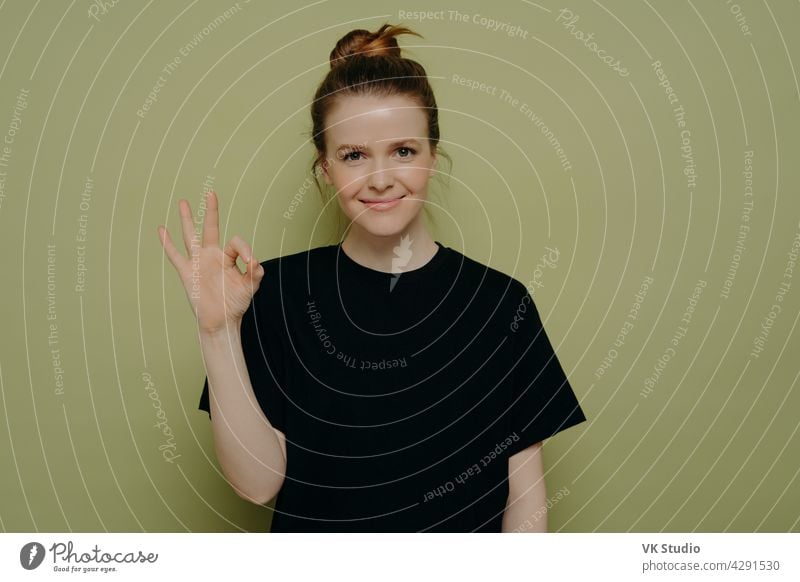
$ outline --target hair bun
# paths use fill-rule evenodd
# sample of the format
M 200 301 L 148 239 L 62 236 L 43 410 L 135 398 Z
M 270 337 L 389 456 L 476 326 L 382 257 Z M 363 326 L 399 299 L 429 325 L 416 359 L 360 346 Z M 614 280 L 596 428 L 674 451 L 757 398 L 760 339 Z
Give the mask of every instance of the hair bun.
M 387 23 L 382 26 L 375 33 L 364 29 L 356 29 L 349 32 L 339 40 L 330 54 L 330 64 L 332 69 L 343 64 L 350 58 L 356 56 L 370 57 L 377 56 L 385 56 L 401 58 L 401 50 L 395 37 L 400 34 L 412 34 L 422 36 L 406 27 L 391 25 Z

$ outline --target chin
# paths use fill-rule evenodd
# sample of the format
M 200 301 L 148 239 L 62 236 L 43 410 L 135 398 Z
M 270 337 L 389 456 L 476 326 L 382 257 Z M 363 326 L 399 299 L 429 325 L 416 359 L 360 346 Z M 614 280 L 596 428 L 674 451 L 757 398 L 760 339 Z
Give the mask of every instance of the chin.
M 377 237 L 386 237 L 399 236 L 405 232 L 418 216 L 421 209 L 416 202 L 406 202 L 406 204 L 414 204 L 414 207 L 398 208 L 381 212 L 365 208 L 361 202 L 355 200 L 343 210 L 349 221 L 355 227 Z
M 378 217 L 360 216 L 355 221 L 354 226 L 376 237 L 386 237 L 399 236 L 406 231 L 412 220 L 410 219 L 403 219 L 392 217 Z

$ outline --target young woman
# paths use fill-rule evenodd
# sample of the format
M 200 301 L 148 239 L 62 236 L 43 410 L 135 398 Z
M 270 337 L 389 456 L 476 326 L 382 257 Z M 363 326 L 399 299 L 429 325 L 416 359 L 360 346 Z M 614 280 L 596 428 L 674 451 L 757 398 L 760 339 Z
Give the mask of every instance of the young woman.
M 179 202 L 188 259 L 179 254 L 163 226 L 158 228 L 166 253 L 180 275 L 197 316 L 207 375 L 199 407 L 210 414 L 216 452 L 225 475 L 241 497 L 263 505 L 277 495 L 271 532 L 458 532 L 547 531 L 541 440 L 586 420 L 546 335 L 532 298 L 522 283 L 433 239 L 422 221 L 428 183 L 435 171 L 439 138 L 437 106 L 423 66 L 402 56 L 395 35 L 414 32 L 386 24 L 375 32 L 355 29 L 340 39 L 330 56 L 331 69 L 316 92 L 311 111 L 316 158 L 312 170 L 320 169 L 349 224 L 342 242 L 257 262 L 249 245 L 237 235 L 219 249 L 217 197 L 209 191 L 201 244 L 192 239 L 193 218 L 187 201 Z M 241 256 L 245 274 L 235 263 Z

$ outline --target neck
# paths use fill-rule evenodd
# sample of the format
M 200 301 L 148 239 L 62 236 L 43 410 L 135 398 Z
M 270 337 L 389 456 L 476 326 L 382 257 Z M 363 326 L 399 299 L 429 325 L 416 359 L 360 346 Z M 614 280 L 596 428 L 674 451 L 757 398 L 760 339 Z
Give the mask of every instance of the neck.
M 375 235 L 371 233 L 354 223 L 342 244 L 342 248 L 351 259 L 360 264 L 372 269 L 387 272 L 408 271 L 421 267 L 429 261 L 439 248 L 421 221 L 421 212 L 408 226 L 405 230 L 397 234 L 386 236 Z

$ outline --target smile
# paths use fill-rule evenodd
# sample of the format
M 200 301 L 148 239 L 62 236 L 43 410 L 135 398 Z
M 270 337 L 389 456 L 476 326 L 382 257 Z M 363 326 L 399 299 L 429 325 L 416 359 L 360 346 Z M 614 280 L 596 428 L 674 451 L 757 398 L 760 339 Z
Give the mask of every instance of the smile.
M 388 210 L 398 205 L 401 199 L 402 199 L 407 195 L 404 195 L 398 198 L 386 201 L 374 200 L 360 200 L 364 205 L 371 209 L 380 211 L 384 210 Z

